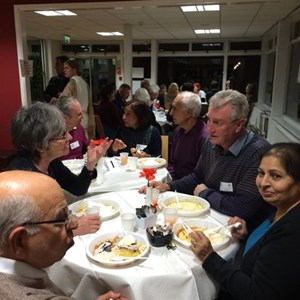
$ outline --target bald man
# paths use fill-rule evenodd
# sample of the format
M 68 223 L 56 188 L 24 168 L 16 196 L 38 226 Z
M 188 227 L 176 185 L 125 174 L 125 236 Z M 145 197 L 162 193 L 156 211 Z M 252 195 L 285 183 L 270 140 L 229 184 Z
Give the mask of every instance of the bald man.
M 70 214 L 61 187 L 50 177 L 41 173 L 22 171 L 9 171 L 0 173 L 0 299 L 11 300 L 19 299 L 42 300 L 51 299 L 55 300 L 74 299 L 66 296 L 51 282 L 44 269 L 59 261 L 73 244 L 73 234 L 72 230 L 76 228 L 77 224 Z M 101 296 L 97 300 L 119 299 L 127 300 L 118 293 L 111 291 Z

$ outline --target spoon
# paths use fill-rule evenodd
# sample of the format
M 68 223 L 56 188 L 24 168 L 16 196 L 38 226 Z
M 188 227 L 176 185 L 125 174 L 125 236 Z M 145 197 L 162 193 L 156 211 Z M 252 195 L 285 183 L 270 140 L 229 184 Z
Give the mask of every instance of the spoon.
M 177 203 L 177 207 L 180 208 L 181 207 L 181 203 L 180 205 L 178 194 L 176 190 L 175 191 L 175 196 Z

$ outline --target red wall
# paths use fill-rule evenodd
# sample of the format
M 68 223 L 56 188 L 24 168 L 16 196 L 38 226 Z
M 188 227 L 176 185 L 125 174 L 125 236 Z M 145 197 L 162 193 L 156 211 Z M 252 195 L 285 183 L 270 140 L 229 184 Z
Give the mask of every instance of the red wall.
M 99 1 L 88 0 L 90 1 L 80 0 L 67 1 L 59 0 L 54 1 L 44 0 L 6 0 L 1 2 L 0 19 L 0 26 L 1 30 L 0 39 L 0 58 L 1 62 L 0 83 L 0 96 L 1 101 L 0 112 L 0 150 L 9 150 L 13 149 L 10 137 L 9 129 L 11 120 L 16 111 L 20 108 L 21 105 L 19 75 L 17 55 L 14 16 L 14 5 L 21 4 L 48 3 L 63 3 L 86 2 L 104 2 L 97 0 Z

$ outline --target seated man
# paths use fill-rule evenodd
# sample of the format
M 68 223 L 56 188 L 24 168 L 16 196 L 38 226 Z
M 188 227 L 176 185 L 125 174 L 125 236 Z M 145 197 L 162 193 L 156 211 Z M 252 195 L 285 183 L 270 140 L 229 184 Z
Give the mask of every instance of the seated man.
M 178 125 L 174 131 L 170 159 L 168 165 L 168 170 L 174 180 L 179 179 L 191 173 L 196 166 L 201 153 L 202 146 L 204 142 L 209 135 L 206 123 L 199 119 L 199 117 L 201 110 L 201 101 L 198 95 L 192 92 L 182 92 L 177 95 L 172 105 L 171 115 L 173 119 L 174 124 Z
M 207 115 L 208 119 L 207 125 L 210 136 L 203 145 L 201 155 L 196 167 L 191 174 L 180 179 L 166 183 L 152 182 L 151 185 L 163 191 L 171 190 L 189 194 L 193 194 L 202 197 L 208 201 L 213 209 L 230 216 L 238 216 L 246 220 L 251 228 L 255 227 L 269 212 L 270 206 L 263 201 L 256 187 L 256 177 L 261 155 L 269 147 L 269 143 L 257 134 L 246 129 L 245 124 L 247 119 L 248 109 L 248 104 L 245 96 L 237 91 L 231 90 L 217 92 L 211 99 Z M 146 188 L 142 188 L 139 192 L 144 192 Z
M 59 261 L 73 244 L 73 235 L 72 230 L 78 226 L 70 214 L 60 186 L 50 177 L 40 173 L 24 171 L 9 171 L 0 173 L 0 290 L 0 299 L 10 300 L 21 299 L 41 300 L 52 299 L 74 299 L 63 294 L 50 280 L 44 269 Z M 96 299 L 98 300 L 120 299 L 127 300 L 117 292 L 110 291 Z
M 72 137 L 69 146 L 69 153 L 61 158 L 62 160 L 71 159 L 82 159 L 84 154 L 87 152 L 87 148 L 90 142 L 87 138 L 85 134 L 84 128 L 80 125 L 83 118 L 83 111 L 82 107 L 80 103 L 76 98 L 72 97 L 61 97 L 56 103 L 56 105 L 60 110 L 63 114 L 66 121 L 66 128 Z

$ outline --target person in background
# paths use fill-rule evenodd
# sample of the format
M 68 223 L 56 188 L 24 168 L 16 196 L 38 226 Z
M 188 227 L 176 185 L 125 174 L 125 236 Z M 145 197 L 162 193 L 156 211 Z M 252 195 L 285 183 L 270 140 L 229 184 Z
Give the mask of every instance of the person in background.
M 237 91 L 233 90 L 227 90 L 216 93 L 211 99 L 207 115 L 208 119 L 207 124 L 210 137 L 204 142 L 199 160 L 196 167 L 192 173 L 180 179 L 164 183 L 154 181 L 149 183 L 162 191 L 172 190 L 201 197 L 207 200 L 212 208 L 224 214 L 231 216 L 238 216 L 247 220 L 250 228 L 254 228 L 269 212 L 270 206 L 264 202 L 256 187 L 255 182 L 256 174 L 262 153 L 269 147 L 269 143 L 259 135 L 245 128 L 248 111 L 248 103 L 245 96 Z M 145 192 L 144 186 L 139 192 Z
M 159 100 L 157 99 L 158 97 L 160 88 L 159 87 L 157 84 L 153 84 L 149 86 L 150 102 L 150 106 L 153 112 L 158 111 L 156 110 L 164 111 L 164 108 L 161 107 L 160 104 Z
M 97 112 L 100 118 L 104 128 L 105 134 L 105 136 L 109 137 L 113 139 L 114 139 L 115 136 L 118 129 L 122 124 L 122 118 L 119 114 L 118 109 L 114 103 L 113 103 L 115 95 L 115 89 L 114 85 L 110 84 L 104 86 L 101 91 L 100 94 L 100 101 L 99 103 Z
M 202 85 L 199 79 L 197 79 L 193 81 L 193 83 L 194 93 L 198 94 L 201 100 L 201 102 L 206 102 L 206 94 L 202 89 Z
M 122 118 L 124 113 L 124 109 L 127 104 L 127 100 L 129 97 L 130 96 L 131 88 L 128 84 L 124 83 L 122 84 L 121 84 L 118 90 L 115 95 L 115 97 L 113 103 L 117 106 L 120 118 Z
M 61 92 L 62 92 L 69 81 L 69 78 L 65 77 L 64 74 L 64 62 L 68 60 L 68 56 L 57 56 L 56 59 L 55 65 L 55 69 L 57 73 L 58 74 L 50 78 L 49 82 L 44 92 L 44 97 L 46 102 L 48 103 L 58 98 L 59 97 Z
M 171 175 L 173 180 L 179 179 L 191 173 L 196 166 L 201 153 L 203 143 L 209 135 L 206 124 L 199 117 L 201 110 L 201 101 L 198 95 L 192 92 L 182 92 L 177 95 L 172 105 L 171 116 L 173 117 L 173 121 L 177 126 L 174 131 L 170 158 L 168 164 L 168 170 Z
M 145 88 L 148 92 L 149 93 L 150 84 L 149 80 L 145 79 L 143 81 L 142 79 L 140 86 L 141 88 Z
M 160 107 L 163 107 L 165 109 L 164 99 L 167 89 L 167 85 L 165 84 L 161 84 L 160 87 L 159 94 L 157 98 L 160 102 Z
M 161 139 L 160 134 L 158 130 L 155 126 L 151 125 L 151 113 L 152 113 L 146 103 L 142 101 L 134 101 L 133 103 L 125 107 L 125 113 L 123 118 L 124 124 L 118 131 L 115 139 L 109 151 L 110 156 L 116 155 L 120 152 L 127 152 L 134 156 L 141 158 L 142 157 L 157 156 L 161 155 Z
M 245 93 L 249 106 L 249 111 L 247 119 L 249 123 L 250 118 L 256 102 L 257 102 L 257 98 L 255 88 L 255 84 L 251 83 L 248 83 L 246 86 L 245 90 L 246 94 Z
M 179 91 L 179 87 L 178 87 L 177 83 L 173 82 L 168 87 L 167 94 L 166 92 L 164 100 L 165 108 L 165 109 L 169 110 L 171 108 L 173 101 L 177 95 Z
M 50 279 L 45 269 L 62 259 L 68 249 L 74 245 L 73 232 L 77 226 L 76 220 L 71 215 L 61 189 L 57 182 L 48 176 L 40 173 L 21 171 L 9 171 L 0 173 L 0 298 L 4 300 L 26 299 L 37 300 L 55 299 L 66 300 L 76 299 L 65 295 Z M 109 291 L 100 297 L 95 300 L 127 300 L 120 293 Z
M 199 259 L 203 262 L 202 266 L 206 271 L 221 287 L 218 299 L 258 299 L 271 300 L 300 299 L 300 280 L 298 275 L 300 268 L 299 252 L 300 244 L 300 225 L 299 221 L 300 215 L 300 144 L 294 143 L 277 143 L 265 152 L 258 168 L 256 183 L 259 192 L 265 201 L 277 209 L 249 235 L 248 234 L 245 221 L 237 217 L 230 218 L 229 225 L 239 221 L 243 227 L 233 232 L 234 237 L 246 240 L 242 259 L 239 267 L 234 266 L 231 262 L 227 262 L 214 251 L 209 240 L 201 231 L 193 232 L 191 236 L 192 240 L 191 249 Z
M 220 90 L 219 83 L 217 80 L 213 79 L 210 83 L 210 88 L 206 93 L 206 101 L 209 103 L 211 97 Z
M 83 112 L 82 107 L 80 103 L 76 98 L 72 97 L 61 97 L 59 101 L 56 104 L 59 110 L 63 113 L 66 123 L 66 127 L 69 133 L 73 137 L 69 144 L 69 153 L 60 158 L 61 160 L 72 159 L 82 159 L 84 154 L 87 152 L 87 148 L 90 143 L 85 134 L 84 128 L 80 125 L 83 118 Z

